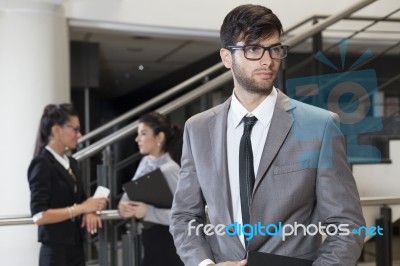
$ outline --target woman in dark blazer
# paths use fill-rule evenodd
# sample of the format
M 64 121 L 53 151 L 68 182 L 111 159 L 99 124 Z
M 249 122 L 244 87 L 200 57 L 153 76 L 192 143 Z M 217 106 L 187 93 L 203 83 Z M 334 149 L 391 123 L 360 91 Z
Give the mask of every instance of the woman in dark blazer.
M 71 104 L 62 104 L 56 105 L 50 104 L 45 107 L 40 123 L 34 157 L 28 169 L 28 177 L 31 193 L 31 199 L 30 204 L 34 222 L 39 225 L 38 232 L 38 241 L 42 243 L 39 258 L 39 266 L 85 266 L 85 260 L 83 246 L 83 227 L 86 227 L 87 231 L 94 233 L 101 225 L 101 221 L 95 212 L 104 208 L 107 200 L 106 198 L 86 198 L 83 188 L 83 184 L 79 174 L 77 162 L 65 154 L 66 149 L 76 149 L 78 137 L 81 137 L 79 119 L 77 113 Z

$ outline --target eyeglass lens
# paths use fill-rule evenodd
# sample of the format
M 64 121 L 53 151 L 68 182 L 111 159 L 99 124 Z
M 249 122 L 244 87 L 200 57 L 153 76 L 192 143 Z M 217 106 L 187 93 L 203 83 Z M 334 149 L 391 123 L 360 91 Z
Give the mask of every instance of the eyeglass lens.
M 283 45 L 279 45 L 279 46 L 268 47 L 256 46 L 245 46 L 244 49 L 244 54 L 247 59 L 261 59 L 264 54 L 266 49 L 269 53 L 271 57 L 272 58 L 277 59 L 281 59 L 287 56 L 287 46 Z
M 79 126 L 75 127 L 71 125 L 67 124 L 63 126 L 68 127 L 75 131 L 76 133 L 80 132 L 80 127 Z

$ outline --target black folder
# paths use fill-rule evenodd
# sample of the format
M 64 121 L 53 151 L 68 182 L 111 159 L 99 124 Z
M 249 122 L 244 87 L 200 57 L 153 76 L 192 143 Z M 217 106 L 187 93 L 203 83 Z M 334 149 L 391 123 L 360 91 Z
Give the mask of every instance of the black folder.
M 130 200 L 136 201 L 140 201 L 154 206 L 158 208 L 171 208 L 172 205 L 173 195 L 167 183 L 163 174 L 159 168 L 145 175 L 127 183 L 123 184 L 123 189 L 127 194 Z
M 296 258 L 285 256 L 272 254 L 253 251 L 249 251 L 248 253 L 247 262 L 247 266 L 312 266 L 313 261 L 309 260 Z

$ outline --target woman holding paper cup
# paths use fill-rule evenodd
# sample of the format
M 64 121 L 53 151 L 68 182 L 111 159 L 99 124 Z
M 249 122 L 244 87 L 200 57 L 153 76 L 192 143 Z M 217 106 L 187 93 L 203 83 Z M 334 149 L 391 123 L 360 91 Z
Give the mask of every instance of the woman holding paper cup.
M 31 199 L 30 204 L 34 222 L 39 225 L 38 230 L 38 241 L 42 243 L 39 258 L 39 266 L 85 266 L 83 243 L 83 226 L 89 232 L 94 233 L 101 225 L 101 221 L 95 212 L 105 207 L 107 199 L 103 197 L 99 198 L 86 198 L 83 188 L 83 183 L 80 177 L 77 162 L 71 157 L 67 156 L 66 151 L 76 149 L 78 139 L 81 135 L 79 119 L 77 113 L 71 104 L 64 103 L 56 105 L 50 104 L 46 106 L 41 117 L 34 155 L 28 170 L 28 179 L 31 192 Z
M 146 114 L 139 119 L 138 130 L 138 134 L 135 140 L 138 145 L 140 153 L 144 155 L 132 179 L 133 181 L 158 168 L 160 169 L 164 176 L 172 193 L 176 190 L 180 167 L 177 163 L 180 159 L 182 144 L 182 132 L 179 127 L 170 124 L 166 117 L 156 112 L 152 112 Z M 143 246 L 144 249 L 143 266 L 164 265 L 171 265 L 178 266 L 183 264 L 176 252 L 172 237 L 169 232 L 169 223 L 170 209 L 164 209 L 153 206 L 144 202 L 130 201 L 125 192 L 119 203 L 118 209 L 122 217 L 132 217 L 145 222 L 146 226 L 140 226 Z

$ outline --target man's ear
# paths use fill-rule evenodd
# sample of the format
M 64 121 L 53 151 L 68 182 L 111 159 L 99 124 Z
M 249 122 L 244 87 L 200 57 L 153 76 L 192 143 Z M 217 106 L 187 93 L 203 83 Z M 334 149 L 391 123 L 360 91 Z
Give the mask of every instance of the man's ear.
M 221 48 L 220 51 L 220 56 L 223 63 L 226 68 L 230 69 L 232 65 L 232 55 L 230 51 L 224 48 Z

